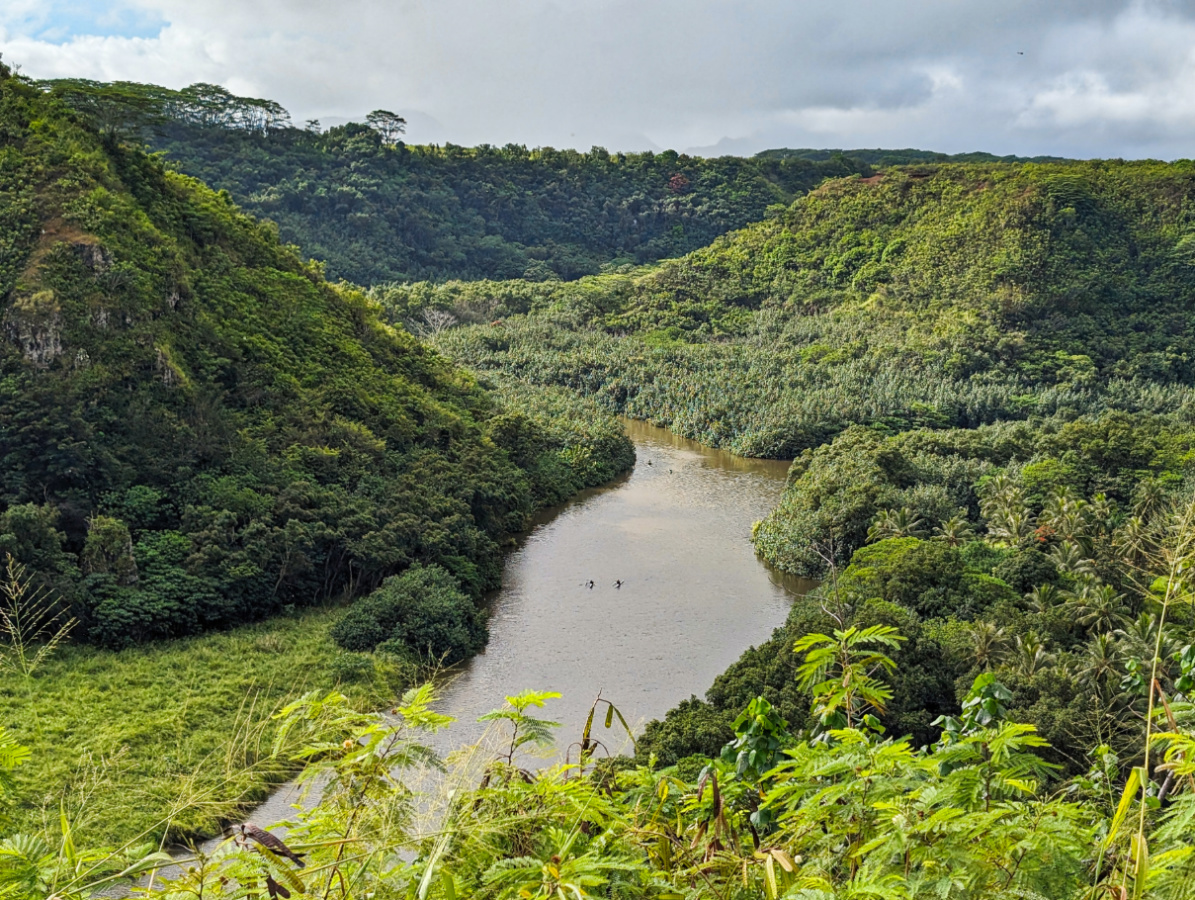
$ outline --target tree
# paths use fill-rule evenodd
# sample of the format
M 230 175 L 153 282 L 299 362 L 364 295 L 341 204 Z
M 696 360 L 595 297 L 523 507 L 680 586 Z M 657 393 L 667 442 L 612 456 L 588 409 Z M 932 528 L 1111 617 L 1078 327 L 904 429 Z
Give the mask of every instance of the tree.
M 1002 660 L 1008 645 L 1007 635 L 1004 629 L 993 623 L 980 621 L 974 624 L 970 631 L 973 659 L 976 665 L 987 671 L 998 665 Z
M 541 747 L 551 746 L 553 739 L 553 731 L 560 723 L 536 718 L 529 715 L 528 710 L 532 707 L 542 708 L 548 699 L 558 699 L 561 695 L 557 692 L 539 692 L 526 690 L 518 694 L 505 697 L 508 706 L 494 710 L 479 717 L 477 722 L 510 722 L 512 729 L 509 748 L 502 758 L 509 764 L 513 765 L 516 752 L 525 745 L 532 744 Z
M 1109 585 L 1096 584 L 1086 579 L 1079 582 L 1076 592 L 1067 592 L 1066 606 L 1077 622 L 1097 634 L 1111 633 L 1123 627 L 1128 623 L 1130 610 L 1126 602 L 1127 598 Z
M 109 137 L 128 138 L 142 137 L 150 130 L 164 124 L 167 119 L 163 100 L 168 92 L 155 86 L 128 82 L 101 83 L 85 79 L 63 79 L 53 81 L 39 82 L 41 86 L 61 98 L 80 113 L 101 134 Z
M 420 337 L 431 338 L 436 336 L 458 324 L 458 318 L 447 310 L 428 307 L 421 311 L 418 319 L 413 319 L 408 322 L 408 327 L 410 331 Z
M 401 575 L 388 578 L 381 587 L 352 607 L 330 631 L 331 637 L 344 649 L 355 652 L 368 652 L 376 648 L 403 656 L 414 655 L 429 663 L 454 664 L 479 651 L 485 644 L 487 633 L 484 614 L 469 596 L 462 592 L 456 579 L 441 567 L 415 564 Z
M 904 639 L 892 626 L 877 625 L 862 629 L 853 626 L 845 631 L 834 629 L 832 636 L 818 633 L 806 635 L 795 642 L 794 651 L 805 653 L 805 662 L 796 669 L 800 688 L 814 693 L 815 711 L 825 728 L 853 728 L 865 719 L 870 709 L 882 713 L 888 700 L 892 697 L 892 690 L 875 675 L 880 672 L 890 673 L 896 669 L 896 663 L 878 648 L 896 650 Z
M 934 529 L 933 540 L 945 543 L 953 547 L 957 547 L 968 542 L 974 538 L 974 528 L 964 515 L 956 515 L 944 521 Z
M 366 117 L 368 125 L 379 133 L 384 143 L 389 144 L 396 143 L 400 135 L 405 132 L 406 120 L 393 112 L 379 109 L 369 113 Z
M 88 533 L 82 556 L 87 573 L 112 574 L 120 585 L 129 585 L 138 582 L 138 573 L 133 551 L 133 544 L 128 527 L 118 519 L 109 516 L 97 515 L 88 520 Z
M 925 533 L 924 522 L 913 509 L 906 507 L 898 510 L 891 509 L 882 511 L 878 514 L 868 531 L 867 540 L 870 542 L 893 538 L 914 537 L 920 537 Z

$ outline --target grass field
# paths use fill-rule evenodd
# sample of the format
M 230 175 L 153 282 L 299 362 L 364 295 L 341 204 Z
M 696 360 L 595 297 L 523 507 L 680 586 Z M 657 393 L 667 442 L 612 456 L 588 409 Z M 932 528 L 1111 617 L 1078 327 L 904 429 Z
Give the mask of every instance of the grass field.
M 259 800 L 295 770 L 291 763 L 271 757 L 275 711 L 306 691 L 339 688 L 363 706 L 378 708 L 394 695 L 408 673 L 342 653 L 326 635 L 339 611 L 315 610 L 225 632 L 113 652 L 76 645 L 63 646 L 27 681 L 9 671 L 0 674 L 0 721 L 34 752 L 31 761 L 19 769 L 18 792 L 0 810 L 0 831 L 58 831 L 64 810 L 78 838 L 90 846 L 211 834 L 241 807 Z

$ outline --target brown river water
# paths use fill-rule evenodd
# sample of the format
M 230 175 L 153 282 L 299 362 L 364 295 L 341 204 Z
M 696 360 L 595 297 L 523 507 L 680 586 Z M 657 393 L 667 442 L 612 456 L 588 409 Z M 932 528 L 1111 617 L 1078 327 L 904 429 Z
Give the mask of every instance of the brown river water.
M 443 681 L 437 708 L 458 721 L 430 741 L 442 753 L 476 742 L 484 732 L 476 717 L 503 704 L 503 696 L 528 689 L 562 693 L 537 714 L 561 723 L 559 745 L 577 740 L 597 693 L 616 704 L 636 732 L 680 701 L 702 693 L 746 649 L 767 639 L 784 621 L 794 597 L 814 585 L 770 569 L 755 556 L 750 540 L 752 524 L 777 504 L 784 486 L 789 462 L 741 458 L 697 444 L 640 421 L 623 420 L 638 455 L 633 471 L 608 485 L 588 491 L 563 506 L 543 512 L 506 560 L 503 588 L 491 598 L 490 639 L 486 650 Z M 265 828 L 292 815 L 298 792 L 290 784 L 281 788 L 247 819 Z M 629 749 L 629 742 L 603 732 L 613 752 Z
M 769 569 L 754 554 L 750 539 L 752 525 L 778 503 L 789 465 L 786 461 L 744 459 L 694 443 L 643 422 L 626 420 L 624 425 L 636 448 L 637 462 L 630 475 L 543 514 L 507 561 L 503 587 L 492 602 L 489 645 L 443 688 L 442 710 L 458 719 L 454 737 L 467 740 L 481 732 L 475 718 L 502 703 L 503 696 L 525 689 L 560 691 L 564 697 L 550 702 L 542 714 L 563 723 L 562 735 L 570 739 L 578 733 L 597 693 L 615 703 L 635 729 L 695 693 L 699 695 L 747 648 L 764 640 L 784 621 L 794 594 L 812 586 Z

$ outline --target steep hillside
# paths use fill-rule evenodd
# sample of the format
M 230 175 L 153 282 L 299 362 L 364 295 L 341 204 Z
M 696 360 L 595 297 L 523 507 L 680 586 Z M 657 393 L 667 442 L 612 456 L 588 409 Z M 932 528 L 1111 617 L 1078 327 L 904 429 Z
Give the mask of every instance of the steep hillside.
M 1183 404 L 1195 367 L 1189 352 L 1195 284 L 1190 209 L 1195 170 L 1188 164 L 1098 162 L 1062 165 L 946 165 L 891 170 L 885 175 L 833 181 L 797 201 L 787 213 L 720 239 L 709 247 L 637 274 L 586 279 L 569 285 L 534 285 L 523 282 L 408 286 L 378 294 L 398 319 L 423 306 L 443 307 L 463 321 L 506 317 L 501 324 L 448 331 L 439 343 L 472 366 L 512 370 L 533 381 L 568 384 L 620 410 L 658 421 L 682 433 L 750 455 L 786 456 L 819 444 L 853 422 L 899 429 L 921 425 L 963 427 L 1060 410 L 1096 411 L 1108 407 L 1168 409 Z
M 475 597 L 498 582 L 501 542 L 539 505 L 610 477 L 630 464 L 631 447 L 612 420 L 551 401 L 554 415 L 538 415 L 535 397 L 509 412 L 465 374 L 403 332 L 383 324 L 367 297 L 333 286 L 278 241 L 276 230 L 241 213 L 231 200 L 94 130 L 60 101 L 0 69 L 0 298 L 4 303 L 0 347 L 0 546 L 70 602 L 92 639 L 111 644 L 183 634 L 371 588 L 415 562 L 442 565 Z

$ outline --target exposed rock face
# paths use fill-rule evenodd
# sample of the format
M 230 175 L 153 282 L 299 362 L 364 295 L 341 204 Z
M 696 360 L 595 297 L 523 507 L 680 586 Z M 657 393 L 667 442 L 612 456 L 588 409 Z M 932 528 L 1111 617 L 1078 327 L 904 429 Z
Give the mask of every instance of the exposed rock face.
M 28 295 L 17 295 L 4 318 L 5 328 L 11 339 L 19 345 L 25 358 L 37 367 L 44 368 L 63 353 L 61 310 L 52 290 L 44 290 Z
M 85 241 L 80 241 L 72 244 L 84 265 L 96 274 L 104 274 L 110 270 L 113 262 L 112 254 L 99 244 Z
M 155 348 L 156 354 L 156 369 L 162 384 L 167 387 L 173 387 L 186 384 L 186 377 L 173 359 L 168 349 L 159 346 Z

